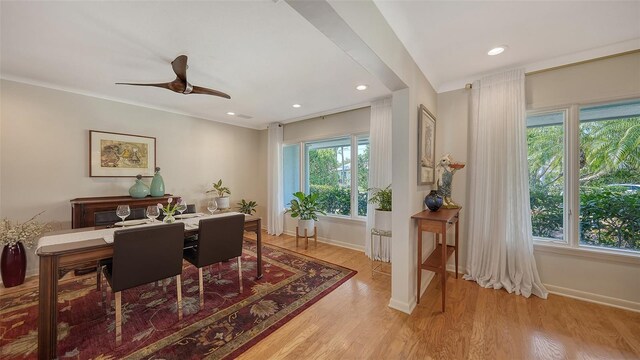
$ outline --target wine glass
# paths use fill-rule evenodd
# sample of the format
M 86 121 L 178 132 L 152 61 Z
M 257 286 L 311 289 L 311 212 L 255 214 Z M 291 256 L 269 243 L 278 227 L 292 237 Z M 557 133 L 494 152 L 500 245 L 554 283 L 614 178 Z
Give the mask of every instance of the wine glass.
M 176 206 L 176 210 L 180 213 L 180 216 L 182 216 L 182 213 L 187 210 L 187 205 L 185 200 L 183 199 L 181 199 Z
M 122 221 L 123 226 L 124 226 L 124 222 L 125 220 L 131 213 L 129 205 L 118 205 L 116 212 L 116 215 L 123 220 Z
M 158 207 L 155 205 L 151 205 L 153 206 L 148 206 L 146 212 L 146 216 L 152 221 L 150 222 L 155 222 L 159 215 L 160 215 Z
M 207 205 L 207 208 L 209 212 L 210 212 L 212 216 L 213 214 L 218 208 L 217 204 L 215 200 L 210 200 Z

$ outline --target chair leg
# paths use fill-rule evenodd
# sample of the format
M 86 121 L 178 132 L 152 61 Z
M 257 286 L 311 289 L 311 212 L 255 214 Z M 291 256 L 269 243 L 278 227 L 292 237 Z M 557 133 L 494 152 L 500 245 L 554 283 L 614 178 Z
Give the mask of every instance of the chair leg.
M 204 302 L 203 283 L 203 270 L 202 268 L 198 268 L 199 278 L 199 285 L 200 305 L 201 310 L 204 306 Z
M 104 285 L 102 284 L 100 284 L 101 290 L 102 303 L 103 311 L 104 309 L 106 315 L 108 315 L 109 311 L 108 311 L 110 307 L 110 301 L 108 305 L 107 306 L 106 291 L 106 286 L 102 286 Z M 102 283 L 102 279 L 99 281 Z
M 298 247 L 299 231 L 297 226 L 296 228 L 296 239 L 295 237 L 296 243 L 296 248 Z
M 177 294 L 177 298 L 178 314 L 179 320 L 182 320 L 183 313 L 182 312 L 182 300 L 181 281 L 181 275 L 177 275 L 176 278 Z
M 243 293 L 243 289 L 242 272 L 242 265 L 241 256 L 240 255 L 237 259 L 238 263 L 239 283 L 240 293 L 241 295 Z
M 101 280 L 102 266 L 99 265 L 99 261 L 97 264 L 96 275 L 96 282 L 97 290 L 100 291 L 101 289 Z
M 116 344 L 118 347 L 121 343 L 122 339 L 121 329 L 122 323 L 122 316 L 121 311 L 122 313 L 121 302 L 121 292 L 116 292 L 115 295 L 115 305 L 116 309 L 115 320 Z

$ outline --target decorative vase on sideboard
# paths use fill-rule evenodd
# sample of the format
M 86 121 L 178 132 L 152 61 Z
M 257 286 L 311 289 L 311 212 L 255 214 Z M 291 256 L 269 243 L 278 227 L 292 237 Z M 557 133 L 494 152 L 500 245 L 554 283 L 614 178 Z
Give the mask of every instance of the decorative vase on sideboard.
M 150 194 L 150 190 L 148 186 L 143 182 L 142 181 L 142 176 L 138 175 L 134 185 L 133 184 L 129 190 L 129 192 L 130 196 L 134 198 L 144 198 Z
M 433 190 L 424 198 L 424 203 L 430 211 L 438 211 L 439 209 L 443 204 L 443 199 L 439 194 L 438 196 L 437 190 Z
M 8 288 L 22 284 L 24 281 L 26 273 L 26 254 L 23 243 L 19 242 L 14 245 L 6 245 L 4 246 L 0 260 L 0 268 L 4 288 Z
M 150 189 L 150 193 L 152 197 L 160 197 L 165 195 L 165 185 L 162 177 L 160 173 L 160 168 L 156 166 L 154 176 L 152 180 Z

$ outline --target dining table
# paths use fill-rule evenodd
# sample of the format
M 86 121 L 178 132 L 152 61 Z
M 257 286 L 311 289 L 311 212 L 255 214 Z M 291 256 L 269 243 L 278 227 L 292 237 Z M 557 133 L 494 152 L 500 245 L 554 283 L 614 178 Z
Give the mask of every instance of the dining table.
M 38 358 L 48 360 L 57 358 L 57 348 L 58 282 L 61 277 L 71 270 L 80 267 L 94 265 L 100 260 L 113 257 L 113 233 L 117 228 L 101 226 L 97 227 L 70 229 L 47 234 L 40 239 L 36 252 L 39 257 L 39 304 L 38 327 Z M 245 215 L 244 231 L 255 232 L 257 245 L 256 255 L 257 259 L 256 279 L 260 279 L 263 275 L 261 228 L 261 217 Z M 197 224 L 199 220 L 215 216 L 216 215 L 200 215 L 196 218 L 185 219 L 185 239 L 198 233 Z M 217 214 L 217 216 L 228 216 L 234 213 Z M 147 226 L 150 224 L 142 224 L 141 226 Z M 156 221 L 156 225 L 161 223 Z

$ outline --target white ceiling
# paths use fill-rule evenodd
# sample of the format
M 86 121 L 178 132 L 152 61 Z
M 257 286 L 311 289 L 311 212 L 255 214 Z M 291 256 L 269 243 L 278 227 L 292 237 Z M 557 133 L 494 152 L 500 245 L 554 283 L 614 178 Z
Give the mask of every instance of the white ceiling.
M 0 2 L 0 77 L 169 111 L 259 129 L 274 121 L 289 122 L 358 106 L 390 93 L 383 85 L 283 1 L 255 1 L 163 2 Z M 377 6 L 438 92 L 459 88 L 483 74 L 509 67 L 522 66 L 529 71 L 640 48 L 640 1 L 620 2 L 519 2 L 386 1 L 376 0 Z M 169 63 L 179 54 L 189 55 L 189 80 L 195 85 L 221 90 L 231 95 L 231 100 L 205 95 L 180 95 L 164 89 L 116 86 L 114 82 L 166 82 L 175 78 Z M 491 47 L 508 44 L 510 48 L 502 55 L 490 57 L 485 54 Z M 362 83 L 369 85 L 368 91 L 360 92 L 353 88 Z M 229 111 L 253 117 L 249 119 L 225 115 Z M 298 109 L 291 108 L 295 102 L 303 105 Z
M 520 1 L 500 2 L 478 1 L 390 1 L 375 0 L 376 5 L 434 87 L 441 92 L 463 87 L 465 83 L 477 79 L 478 75 L 490 73 L 503 68 L 522 66 L 528 71 L 532 71 L 640 48 L 640 1 L 598 1 Z M 507 51 L 497 56 L 488 56 L 487 51 L 496 46 L 505 44 L 510 47 Z
M 1 2 L 1 58 L 0 75 L 5 78 L 141 105 L 252 128 L 265 128 L 268 123 L 275 121 L 289 122 L 332 110 L 344 109 L 360 105 L 390 93 L 383 85 L 285 3 L 266 0 L 247 2 L 92 2 Z M 175 78 L 169 63 L 179 54 L 189 55 L 189 81 L 196 85 L 215 89 L 231 94 L 231 100 L 205 95 L 182 95 L 162 89 L 124 86 L 116 86 L 114 82 L 167 82 Z M 254 117 L 247 119 L 225 115 L 229 111 Z M 363 83 L 370 86 L 366 91 L 356 91 L 355 86 Z M 303 105 L 298 110 L 291 107 L 295 102 Z

